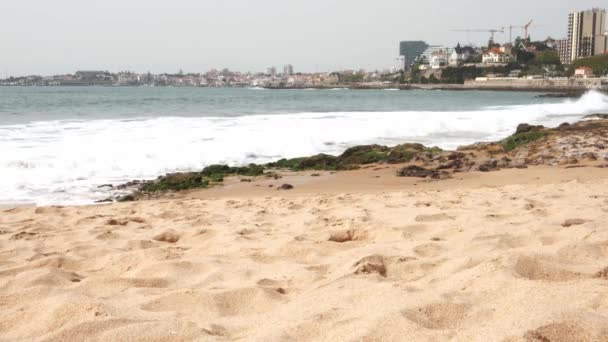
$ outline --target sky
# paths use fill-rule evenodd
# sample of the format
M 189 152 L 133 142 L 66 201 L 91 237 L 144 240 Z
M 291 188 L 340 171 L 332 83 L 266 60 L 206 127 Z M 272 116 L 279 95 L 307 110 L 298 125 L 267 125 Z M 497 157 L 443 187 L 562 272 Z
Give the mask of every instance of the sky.
M 456 42 L 486 44 L 490 35 L 485 33 L 455 32 L 454 29 L 491 29 L 512 25 L 521 26 L 534 18 L 531 34 L 533 39 L 565 37 L 568 13 L 593 7 L 608 7 L 608 0 L 423 0 L 136 0 L 0 0 L 0 76 L 46 75 L 72 73 L 77 70 L 96 70 L 148 72 L 204 72 L 213 68 L 257 72 L 274 65 L 280 69 L 286 64 L 292 64 L 297 72 L 308 72 L 350 69 L 383 69 L 395 66 L 400 40 L 424 40 L 431 44 L 455 46 Z M 497 34 L 497 42 L 508 40 L 507 34 Z M 521 34 L 521 28 L 514 28 L 513 35 Z

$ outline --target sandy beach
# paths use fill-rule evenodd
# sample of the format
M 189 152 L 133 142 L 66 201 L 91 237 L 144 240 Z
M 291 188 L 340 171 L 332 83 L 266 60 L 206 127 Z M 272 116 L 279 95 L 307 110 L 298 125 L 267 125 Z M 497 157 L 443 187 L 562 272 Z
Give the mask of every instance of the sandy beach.
M 5 341 L 30 340 L 61 341 L 69 340 L 248 341 L 600 341 L 608 340 L 608 184 L 606 168 L 590 167 L 545 167 L 503 170 L 490 173 L 470 172 L 458 178 L 435 182 L 395 177 L 391 166 L 310 177 L 306 172 L 275 180 L 264 179 L 250 183 L 228 182 L 223 188 L 182 193 L 175 198 L 91 206 L 4 209 L 0 215 L 0 339 Z M 274 188 L 287 180 L 296 186 L 292 191 L 279 191 Z

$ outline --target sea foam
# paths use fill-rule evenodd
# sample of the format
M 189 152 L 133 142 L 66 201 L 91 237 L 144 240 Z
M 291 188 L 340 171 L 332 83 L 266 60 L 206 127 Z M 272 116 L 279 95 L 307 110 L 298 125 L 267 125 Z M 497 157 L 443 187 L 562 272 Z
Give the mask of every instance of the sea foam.
M 608 97 L 593 91 L 576 100 L 568 100 L 555 104 L 543 104 L 489 107 L 474 111 L 420 112 L 347 112 L 256 115 L 221 117 L 167 117 L 132 119 L 79 121 L 75 120 L 41 121 L 25 124 L 0 126 L 0 203 L 71 204 L 85 204 L 108 196 L 108 190 L 97 186 L 108 183 L 115 184 L 134 179 L 151 179 L 168 172 L 200 169 L 209 164 L 224 163 L 235 165 L 267 162 L 286 157 L 296 157 L 320 153 L 339 154 L 349 146 L 374 143 L 392 145 L 407 142 L 416 142 L 448 149 L 478 141 L 498 140 L 512 133 L 517 124 L 524 122 L 551 126 L 580 119 L 583 115 L 599 112 L 608 112 Z

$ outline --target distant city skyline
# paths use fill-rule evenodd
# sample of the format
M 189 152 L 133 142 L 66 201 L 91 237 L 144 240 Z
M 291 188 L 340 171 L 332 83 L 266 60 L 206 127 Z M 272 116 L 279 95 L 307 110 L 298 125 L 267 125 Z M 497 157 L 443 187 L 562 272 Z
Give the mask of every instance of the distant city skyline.
M 400 40 L 423 40 L 431 44 L 455 45 L 473 43 L 479 45 L 487 43 L 489 34 L 473 32 L 454 32 L 453 29 L 493 29 L 511 25 L 521 26 L 534 18 L 534 24 L 530 27 L 532 39 L 543 39 L 549 36 L 558 39 L 566 37 L 568 13 L 596 7 L 608 7 L 605 0 L 530 1 L 514 0 L 509 2 L 468 0 L 453 2 L 434 0 L 413 3 L 400 0 L 379 0 L 372 3 L 364 0 L 296 0 L 292 1 L 270 0 L 211 0 L 207 1 L 177 0 L 170 2 L 136 0 L 124 1 L 85 2 L 74 0 L 4 0 L 0 6 L 0 30 L 5 33 L 0 40 L 0 78 L 7 76 L 68 74 L 78 70 L 96 70 L 174 73 L 180 71 L 201 73 L 213 68 L 257 72 L 264 71 L 273 66 L 282 71 L 285 65 L 293 65 L 294 72 L 309 72 L 351 69 L 385 69 L 396 65 Z M 502 42 L 508 41 L 508 32 L 497 35 L 496 40 Z M 521 35 L 521 29 L 514 28 L 513 36 Z

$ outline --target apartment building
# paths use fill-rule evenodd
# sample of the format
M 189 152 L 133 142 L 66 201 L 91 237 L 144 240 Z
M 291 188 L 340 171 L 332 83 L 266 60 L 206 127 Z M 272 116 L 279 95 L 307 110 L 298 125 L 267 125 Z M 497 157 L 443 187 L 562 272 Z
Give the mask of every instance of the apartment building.
M 608 49 L 608 36 L 606 30 L 606 9 L 596 9 L 572 13 L 568 17 L 568 35 L 566 39 L 560 41 L 559 46 L 559 52 L 562 63 L 569 64 L 577 59 L 606 53 Z

